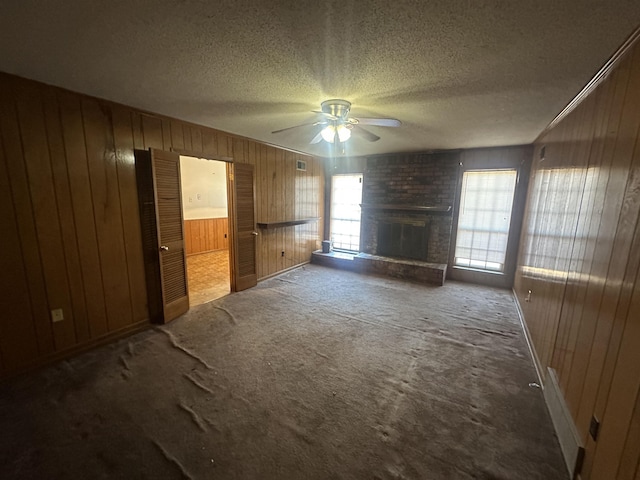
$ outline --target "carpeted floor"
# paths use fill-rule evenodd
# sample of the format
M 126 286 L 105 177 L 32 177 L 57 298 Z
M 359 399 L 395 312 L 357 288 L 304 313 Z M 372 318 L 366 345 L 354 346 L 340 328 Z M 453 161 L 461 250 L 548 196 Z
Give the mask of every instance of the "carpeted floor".
M 109 478 L 192 479 L 564 479 L 568 478 L 540 389 L 528 385 L 536 379 L 510 292 L 453 282 L 441 287 L 431 287 L 310 265 L 260 283 L 257 287 L 201 305 L 165 327 L 156 328 L 1 385 L 0 394 L 0 478 L 51 479 Z

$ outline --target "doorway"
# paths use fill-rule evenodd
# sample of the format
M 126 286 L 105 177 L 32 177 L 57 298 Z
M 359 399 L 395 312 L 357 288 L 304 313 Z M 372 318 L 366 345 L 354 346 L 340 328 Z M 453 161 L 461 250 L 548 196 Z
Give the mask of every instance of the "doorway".
M 227 162 L 180 155 L 180 161 L 183 220 L 189 300 L 191 306 L 203 304 L 229 294 L 231 289 L 229 237 L 229 216 L 227 182 Z

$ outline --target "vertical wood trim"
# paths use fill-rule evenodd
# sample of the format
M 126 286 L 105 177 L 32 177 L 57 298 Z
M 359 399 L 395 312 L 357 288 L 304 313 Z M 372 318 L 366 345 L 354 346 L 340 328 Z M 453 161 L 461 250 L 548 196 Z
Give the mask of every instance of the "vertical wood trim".
M 31 328 L 35 329 L 33 335 L 29 335 L 29 331 L 21 329 L 28 328 L 26 323 L 17 324 L 14 328 L 23 330 L 19 337 L 25 339 L 24 346 L 26 350 L 16 361 L 23 363 L 27 357 L 33 357 L 50 353 L 54 351 L 53 333 L 51 326 L 48 306 L 32 204 L 29 180 L 25 166 L 16 108 L 12 94 L 14 84 L 6 77 L 0 76 L 0 124 L 2 131 L 5 156 L 11 191 L 13 196 L 24 265 L 28 282 L 32 310 L 33 314 Z M 34 344 L 38 350 L 33 351 Z
M 142 131 L 144 142 L 144 149 L 152 148 L 162 150 L 164 145 L 162 123 L 159 118 L 149 115 L 142 115 Z
M 216 137 L 215 133 L 207 129 L 202 132 L 202 143 L 203 153 L 209 155 L 217 155 Z
M 172 119 L 170 122 L 171 140 L 171 147 L 175 149 L 180 149 L 184 150 L 185 148 L 184 136 L 181 123 Z
M 616 478 L 623 479 L 633 479 L 637 470 L 640 459 L 638 453 L 640 450 L 640 394 L 637 394 L 629 429 L 626 438 L 624 448 Z
M 2 268 L 4 275 L 0 276 L 0 291 L 4 292 L 0 299 L 0 305 L 3 313 L 0 317 L 0 372 L 16 370 L 27 364 L 38 355 L 38 345 L 29 285 L 24 263 L 21 240 L 16 210 L 13 200 L 5 151 L 2 136 L 0 136 L 0 226 L 2 233 L 0 237 L 0 249 L 3 253 L 3 259 Z
M 224 133 L 216 132 L 217 144 L 217 153 L 219 156 L 230 157 L 232 156 L 229 148 L 228 143 L 229 139 L 227 135 L 223 134 Z
M 73 210 L 76 227 L 76 234 L 85 294 L 85 301 L 87 308 L 89 331 L 91 338 L 99 336 L 101 332 L 106 331 L 106 307 L 104 297 L 104 286 L 102 282 L 101 266 L 98 251 L 92 191 L 90 183 L 84 134 L 84 127 L 79 97 L 65 92 L 59 92 L 58 97 L 65 148 L 68 160 L 67 169 L 72 196 Z
M 149 312 L 147 306 L 147 295 L 145 283 L 144 262 L 141 253 L 143 251 L 137 188 L 135 163 L 131 120 L 126 109 L 115 105 L 112 112 L 113 124 L 113 133 L 119 190 L 122 206 L 122 223 L 125 242 L 126 262 L 130 288 L 130 301 L 134 324 L 149 318 Z
M 98 334 L 102 335 L 132 323 L 132 314 L 129 296 L 130 287 L 126 262 L 126 252 L 124 244 L 124 233 L 122 224 L 121 201 L 116 166 L 114 142 L 110 111 L 95 100 L 83 99 L 82 108 L 85 130 L 85 138 L 92 194 L 95 200 L 94 209 L 99 252 L 107 313 L 107 322 L 99 328 Z
M 184 150 L 189 151 L 193 151 L 192 141 L 190 128 L 187 124 L 182 124 L 181 127 L 183 133 L 182 135 L 184 146 Z M 175 149 L 175 144 L 174 147 Z
M 134 149 L 145 150 L 145 145 L 143 132 L 142 125 L 142 116 L 139 112 L 131 111 L 131 125 L 133 140 L 133 145 Z
M 611 389 L 602 421 L 602 430 L 597 443 L 594 457 L 592 474 L 593 478 L 615 478 L 621 462 L 625 440 L 631 425 L 631 421 L 634 417 L 633 410 L 640 391 L 640 379 L 637 368 L 640 363 L 640 317 L 636 312 L 640 312 L 640 270 L 635 280 L 634 293 L 631 306 L 631 315 L 628 317 L 620 346 L 616 368 L 611 384 Z M 626 461 L 637 461 L 640 451 L 636 450 L 634 458 Z
M 255 165 L 254 175 L 256 187 L 256 218 L 260 221 L 265 217 L 263 196 L 264 188 L 263 183 L 264 169 L 259 145 L 251 141 L 248 146 L 249 150 L 248 154 L 254 159 Z M 257 240 L 257 273 L 259 279 L 265 277 L 266 273 L 264 268 L 265 250 L 265 244 L 266 240 L 264 236 L 264 232 L 260 232 L 261 234 Z
M 196 152 L 201 153 L 203 152 L 203 148 L 202 137 L 200 128 L 196 127 L 191 127 L 191 147 L 192 151 Z
M 65 342 L 68 347 L 72 343 L 82 343 L 89 340 L 90 336 L 84 286 L 80 262 L 71 194 L 67 168 L 67 158 L 62 131 L 59 108 L 55 92 L 52 88 L 45 88 L 43 93 L 44 111 L 54 184 L 57 199 L 59 220 L 70 292 L 73 315 L 65 318 L 65 320 L 73 320 L 74 334 L 73 342 Z
M 163 145 L 162 149 L 165 151 L 170 151 L 172 147 L 171 131 L 171 127 L 169 119 L 162 119 L 161 122 L 162 137 Z
M 24 84 L 18 88 L 16 101 L 25 163 L 29 180 L 37 238 L 41 255 L 41 264 L 46 286 L 47 301 L 50 309 L 63 308 L 65 320 L 51 325 L 53 331 L 55 348 L 59 350 L 71 347 L 76 342 L 73 320 L 73 315 L 67 275 L 55 192 L 52 182 L 52 172 L 40 92 L 36 85 Z

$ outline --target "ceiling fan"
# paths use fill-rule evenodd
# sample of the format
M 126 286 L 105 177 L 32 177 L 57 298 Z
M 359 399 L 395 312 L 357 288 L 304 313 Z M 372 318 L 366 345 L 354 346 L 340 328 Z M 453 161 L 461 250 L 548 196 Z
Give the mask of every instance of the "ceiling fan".
M 368 130 L 361 125 L 387 127 L 398 127 L 402 124 L 398 119 L 389 118 L 349 117 L 351 103 L 345 100 L 337 99 L 332 99 L 321 102 L 321 111 L 315 110 L 312 112 L 320 114 L 325 118 L 319 121 L 298 125 L 277 130 L 272 132 L 274 134 L 289 130 L 307 126 L 324 126 L 311 140 L 309 144 L 316 144 L 323 140 L 329 143 L 339 143 L 346 142 L 353 134 L 371 142 L 378 141 L 380 137 Z

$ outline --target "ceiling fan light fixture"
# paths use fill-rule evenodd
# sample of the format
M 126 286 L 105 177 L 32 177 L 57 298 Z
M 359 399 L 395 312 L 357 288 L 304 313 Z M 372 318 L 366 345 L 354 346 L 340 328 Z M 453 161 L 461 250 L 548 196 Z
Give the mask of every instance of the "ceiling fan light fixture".
M 380 140 L 379 136 L 361 126 L 361 125 L 380 127 L 397 127 L 401 126 L 401 122 L 395 118 L 349 117 L 351 107 L 351 103 L 345 100 L 339 99 L 331 99 L 321 103 L 321 110 L 313 110 L 314 113 L 322 115 L 322 119 L 311 123 L 307 123 L 279 129 L 271 132 L 274 134 L 303 127 L 312 126 L 325 126 L 318 133 L 317 129 L 314 136 L 308 144 L 315 145 L 323 140 L 328 143 L 332 144 L 343 143 L 349 140 L 354 131 L 359 138 L 366 141 L 373 142 Z
M 338 137 L 340 142 L 344 142 L 348 140 L 351 136 L 351 129 L 349 128 L 345 125 L 339 125 L 337 128 Z
M 335 134 L 335 129 L 333 125 L 328 125 L 321 131 L 321 135 L 324 140 L 329 143 L 333 143 L 334 142 Z
M 328 125 L 321 131 L 321 135 L 324 140 L 329 143 L 334 143 L 336 135 L 337 134 L 339 142 L 346 142 L 351 136 L 351 129 L 342 124 L 337 126 L 333 125 Z

